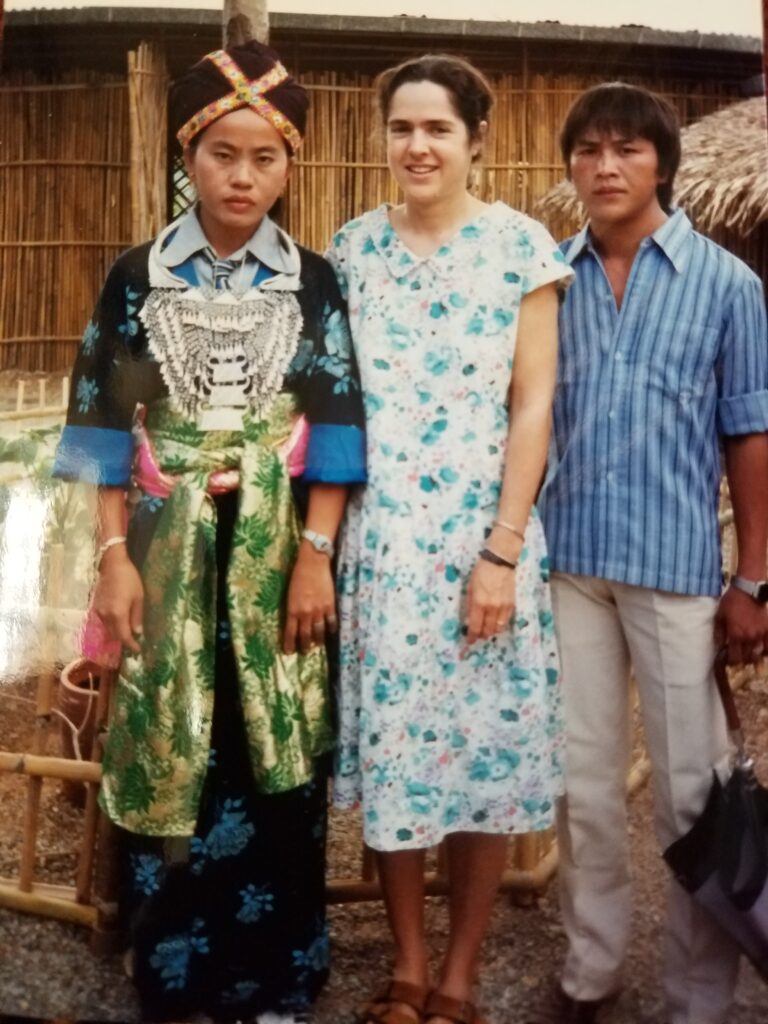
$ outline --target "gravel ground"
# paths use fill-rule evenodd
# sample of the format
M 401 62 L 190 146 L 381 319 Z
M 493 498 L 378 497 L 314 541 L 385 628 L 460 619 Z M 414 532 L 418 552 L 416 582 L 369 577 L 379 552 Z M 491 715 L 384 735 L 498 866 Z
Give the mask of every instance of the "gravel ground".
M 87 929 L 0 910 L 0 1012 L 10 1017 L 135 1022 L 139 1019 L 131 986 L 123 975 L 120 958 L 96 959 L 89 951 Z M 498 898 L 482 966 L 482 999 L 494 1024 L 520 1024 L 524 1012 L 555 972 L 563 954 L 564 944 L 554 885 L 533 906 L 516 906 L 507 894 Z M 663 1020 L 658 980 L 660 936 L 666 875 L 652 837 L 650 792 L 646 786 L 632 802 L 630 819 L 634 842 L 637 894 L 634 932 L 625 991 L 611 1018 L 614 1024 L 659 1024 Z M 372 903 L 330 908 L 334 959 L 333 977 L 318 1007 L 317 1024 L 349 1024 L 354 1011 L 388 974 L 389 946 L 382 904 Z M 739 699 L 743 720 L 747 722 L 760 776 L 768 784 L 768 679 L 748 683 Z M 768 988 L 746 964 L 739 983 L 736 1007 L 728 1024 L 764 1024 L 768 1018 Z M 332 827 L 332 873 L 347 874 L 358 861 L 359 843 L 356 825 L 348 816 L 334 816 Z M 447 919 L 445 899 L 429 899 L 427 918 L 433 948 L 436 952 L 446 943 Z M 50 844 L 75 825 L 76 812 L 65 810 L 50 830 Z M 54 791 L 49 798 L 56 806 L 62 806 Z M 60 866 L 51 868 L 52 878 L 62 870 Z M 0 859 L 11 855 L 7 844 Z

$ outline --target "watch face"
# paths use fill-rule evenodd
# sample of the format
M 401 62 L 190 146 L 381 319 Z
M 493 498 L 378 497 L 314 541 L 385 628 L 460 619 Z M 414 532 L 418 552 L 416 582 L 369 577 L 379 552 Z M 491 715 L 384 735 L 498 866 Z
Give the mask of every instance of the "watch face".
M 756 600 L 761 603 L 768 603 L 768 581 L 763 581 L 758 585 L 756 596 Z

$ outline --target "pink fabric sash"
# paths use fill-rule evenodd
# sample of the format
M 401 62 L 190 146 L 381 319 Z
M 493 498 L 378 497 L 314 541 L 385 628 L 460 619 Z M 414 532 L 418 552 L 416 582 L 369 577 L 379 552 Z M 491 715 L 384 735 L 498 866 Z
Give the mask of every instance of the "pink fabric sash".
M 157 463 L 151 442 L 143 425 L 143 410 L 140 410 L 134 430 L 136 449 L 133 477 L 133 484 L 145 495 L 165 499 L 172 493 L 178 479 L 162 471 Z M 83 627 L 80 645 L 82 656 L 105 668 L 119 667 L 122 651 L 121 643 L 110 637 L 104 624 L 90 605 Z M 288 439 L 279 451 L 284 460 L 291 478 L 301 476 L 304 471 L 310 428 L 304 416 L 299 416 Z M 208 491 L 212 495 L 218 495 L 238 489 L 240 480 L 239 469 L 224 469 L 210 473 Z

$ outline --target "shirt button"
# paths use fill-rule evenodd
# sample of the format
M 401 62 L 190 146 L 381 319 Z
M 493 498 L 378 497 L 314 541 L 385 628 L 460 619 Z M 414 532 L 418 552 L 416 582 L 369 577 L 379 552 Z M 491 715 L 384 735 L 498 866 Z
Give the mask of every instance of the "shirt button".
M 615 360 L 617 361 L 621 361 L 622 359 L 622 353 L 618 351 L 615 355 Z
M 610 471 L 606 473 L 605 477 L 606 481 L 611 482 L 613 479 L 613 473 Z
M 615 411 L 611 409 L 608 413 L 608 417 L 611 419 L 614 418 L 615 414 Z

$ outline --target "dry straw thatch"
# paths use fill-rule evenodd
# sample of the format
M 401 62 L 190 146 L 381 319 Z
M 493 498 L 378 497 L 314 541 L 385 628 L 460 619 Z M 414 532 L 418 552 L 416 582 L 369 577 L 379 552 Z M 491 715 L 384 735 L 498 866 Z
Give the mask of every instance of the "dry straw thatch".
M 703 232 L 726 230 L 744 238 L 768 220 L 768 137 L 766 133 L 766 106 L 764 97 L 757 97 L 725 107 L 706 116 L 682 130 L 682 162 L 676 181 L 675 200 Z M 536 213 L 546 218 L 567 218 L 583 221 L 585 214 L 571 183 L 564 180 L 548 192 L 536 205 Z

